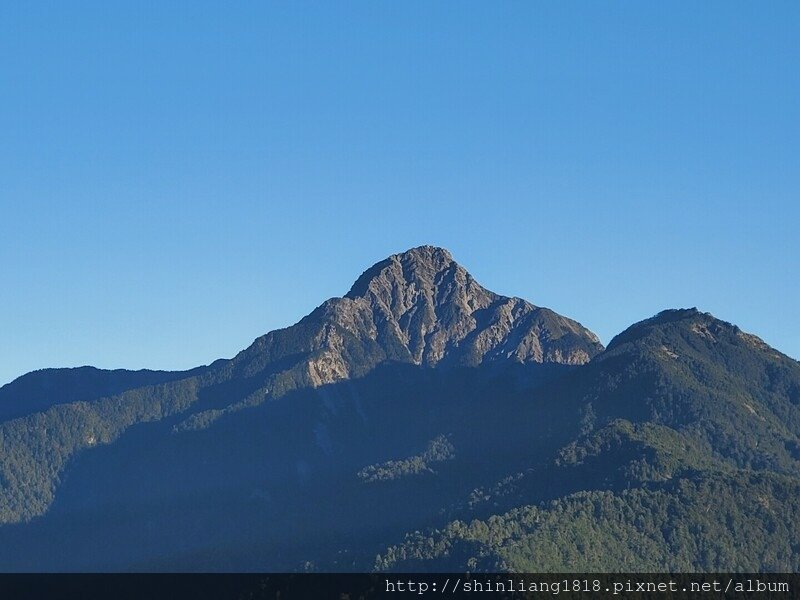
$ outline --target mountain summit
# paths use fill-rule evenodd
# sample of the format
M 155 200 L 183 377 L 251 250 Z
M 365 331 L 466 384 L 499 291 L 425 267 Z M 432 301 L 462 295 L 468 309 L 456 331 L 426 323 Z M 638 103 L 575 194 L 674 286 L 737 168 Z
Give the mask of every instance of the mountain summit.
M 523 300 L 499 295 L 484 288 L 444 249 L 431 246 L 421 246 L 392 256 L 376 264 L 363 273 L 344 297 L 328 300 L 293 327 L 269 333 L 234 360 L 247 363 L 246 371 L 252 373 L 293 356 L 306 364 L 311 385 L 319 385 L 364 374 L 385 360 L 428 366 L 438 365 L 473 366 L 499 360 L 526 363 L 584 364 L 604 349 L 597 336 L 577 322 Z
M 412 361 L 418 364 L 433 365 L 448 358 L 462 364 L 479 364 L 488 360 L 509 359 L 520 362 L 583 364 L 603 349 L 597 336 L 578 323 L 518 298 L 501 296 L 485 289 L 444 249 L 430 246 L 422 246 L 390 257 L 372 267 L 359 278 L 346 297 L 371 311 L 377 320 L 387 323 L 386 333 L 398 341 L 407 349 Z

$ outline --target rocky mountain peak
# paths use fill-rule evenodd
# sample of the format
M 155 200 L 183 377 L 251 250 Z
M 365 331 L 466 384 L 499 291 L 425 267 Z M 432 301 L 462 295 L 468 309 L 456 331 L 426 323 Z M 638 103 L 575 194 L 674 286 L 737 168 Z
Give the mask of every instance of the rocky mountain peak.
M 343 379 L 363 376 L 383 361 L 405 362 L 429 367 L 450 365 L 474 366 L 490 362 L 584 364 L 604 349 L 597 336 L 577 322 L 518 298 L 502 296 L 484 288 L 444 249 L 432 246 L 420 246 L 384 259 L 365 271 L 344 297 L 329 299 L 294 326 L 264 335 L 233 361 L 246 377 L 289 364 L 303 373 L 309 385 L 317 386 Z
M 377 263 L 361 275 L 344 298 L 330 300 L 315 312 L 315 318 L 332 322 L 367 343 L 377 343 L 381 348 L 390 349 L 392 357 L 427 366 L 446 363 L 474 365 L 493 360 L 508 360 L 514 362 L 546 362 L 582 364 L 603 349 L 596 336 L 576 322 L 520 299 L 498 295 L 484 288 L 445 249 L 432 246 L 421 246 L 391 256 Z
M 396 320 L 407 337 L 411 334 L 410 329 L 417 329 L 420 336 L 424 336 L 438 329 L 446 328 L 461 316 L 489 306 L 498 297 L 479 285 L 465 269 L 455 262 L 447 250 L 432 246 L 421 246 L 392 256 L 376 264 L 361 275 L 345 297 L 352 299 L 363 299 L 391 319 Z
M 432 246 L 420 246 L 401 253 L 395 254 L 377 263 L 365 271 L 356 281 L 346 296 L 350 298 L 365 297 L 371 294 L 379 293 L 385 289 L 395 290 L 399 288 L 414 287 L 418 289 L 431 289 L 441 280 L 448 271 L 462 271 L 466 276 L 466 271 L 454 261 L 451 254 L 445 249 Z

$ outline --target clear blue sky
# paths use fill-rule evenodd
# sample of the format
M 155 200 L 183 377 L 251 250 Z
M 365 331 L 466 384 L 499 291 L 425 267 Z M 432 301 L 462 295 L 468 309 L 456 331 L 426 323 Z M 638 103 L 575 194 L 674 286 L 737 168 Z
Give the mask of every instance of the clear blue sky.
M 764 338 L 779 349 L 800 359 L 800 206 L 800 4 L 796 2 L 318 2 L 314 3 L 140 2 L 3 2 L 0 7 L 0 384 L 38 367 L 65 366 L 185 368 L 233 355 L 265 331 L 292 324 L 326 298 L 343 294 L 364 268 L 392 253 L 425 243 L 445 246 L 479 281 L 496 292 L 520 296 L 578 319 L 608 342 L 619 330 L 666 307 L 697 306 Z

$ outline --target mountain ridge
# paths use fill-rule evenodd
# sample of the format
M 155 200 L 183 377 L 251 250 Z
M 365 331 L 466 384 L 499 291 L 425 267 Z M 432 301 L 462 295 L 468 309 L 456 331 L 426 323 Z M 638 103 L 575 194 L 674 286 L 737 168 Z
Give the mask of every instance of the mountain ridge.
M 587 328 L 548 309 L 484 289 L 444 249 L 424 246 L 391 256 L 367 269 L 344 296 L 327 300 L 293 326 L 265 333 L 234 357 L 184 373 L 159 375 L 147 384 L 100 397 L 104 387 L 78 386 L 80 399 L 47 397 L 42 411 L 0 421 L 0 570 L 336 570 L 456 568 L 570 569 L 579 558 L 553 550 L 558 535 L 583 539 L 587 547 L 602 548 L 631 514 L 654 521 L 640 541 L 654 549 L 653 561 L 642 562 L 623 544 L 613 543 L 613 563 L 599 552 L 584 564 L 598 570 L 614 570 L 619 564 L 684 569 L 741 565 L 791 569 L 800 565 L 792 527 L 778 528 L 774 545 L 758 538 L 738 564 L 727 537 L 707 533 L 729 518 L 757 538 L 759 525 L 769 525 L 769 510 L 752 514 L 753 508 L 772 503 L 784 515 L 797 510 L 791 491 L 800 488 L 800 365 L 734 325 L 694 309 L 670 309 L 626 328 L 604 348 Z M 709 525 L 701 511 L 714 493 L 748 495 L 745 499 L 727 498 L 720 518 Z M 681 526 L 680 539 L 659 539 L 660 531 Z M 679 523 L 671 509 L 687 501 Z

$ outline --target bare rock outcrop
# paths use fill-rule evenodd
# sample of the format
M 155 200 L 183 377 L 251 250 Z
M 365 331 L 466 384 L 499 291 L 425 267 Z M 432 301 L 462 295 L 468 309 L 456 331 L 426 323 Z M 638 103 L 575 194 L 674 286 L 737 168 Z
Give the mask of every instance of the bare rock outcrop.
M 294 326 L 267 334 L 238 356 L 232 366 L 252 375 L 275 366 L 299 368 L 296 384 L 318 386 L 365 373 L 382 361 L 391 360 L 431 367 L 452 365 L 472 366 L 492 361 L 508 361 L 522 363 L 553 363 L 575 365 L 584 364 L 604 349 L 597 336 L 577 322 L 521 299 L 502 296 L 483 288 L 444 248 L 421 246 L 392 256 L 376 264 L 362 274 L 344 297 L 330 299 Z

